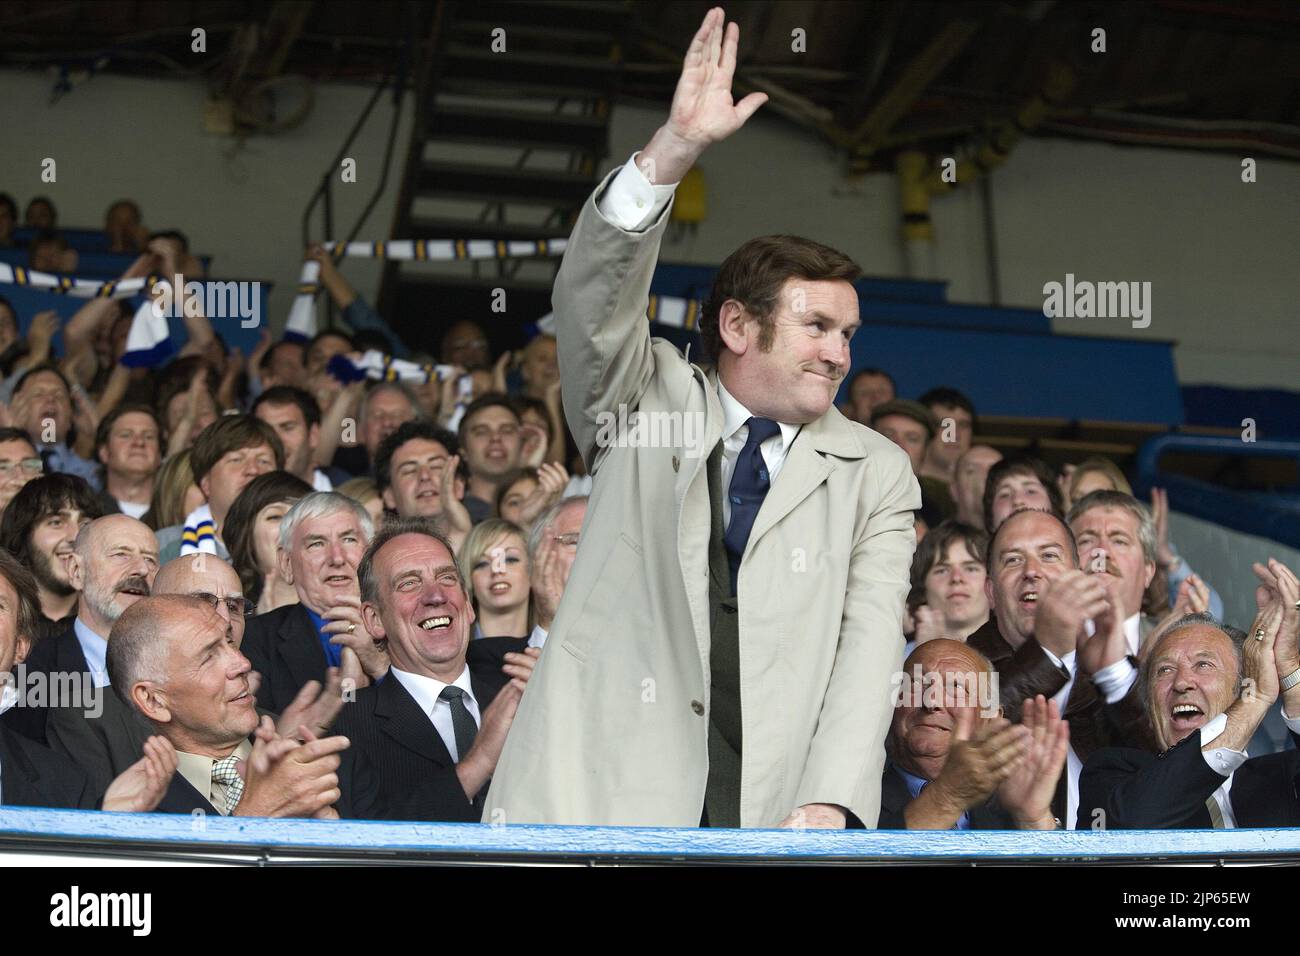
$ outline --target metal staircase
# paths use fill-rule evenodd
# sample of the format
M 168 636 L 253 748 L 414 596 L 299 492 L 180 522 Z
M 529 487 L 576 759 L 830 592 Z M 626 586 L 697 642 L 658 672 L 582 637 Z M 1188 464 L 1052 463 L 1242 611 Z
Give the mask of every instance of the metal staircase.
M 607 154 L 610 107 L 621 78 L 623 44 L 632 14 L 626 3 L 583 0 L 490 0 L 486 2 L 446 2 L 432 10 L 425 57 L 416 80 L 417 114 L 391 236 L 399 238 L 491 238 L 531 240 L 567 236 Z M 488 332 L 494 352 L 522 344 L 523 328 L 548 311 L 557 259 L 501 262 L 389 263 L 385 268 L 379 308 L 412 347 L 433 352 L 444 329 L 457 319 L 476 318 Z M 494 293 L 505 289 L 505 313 L 493 312 Z

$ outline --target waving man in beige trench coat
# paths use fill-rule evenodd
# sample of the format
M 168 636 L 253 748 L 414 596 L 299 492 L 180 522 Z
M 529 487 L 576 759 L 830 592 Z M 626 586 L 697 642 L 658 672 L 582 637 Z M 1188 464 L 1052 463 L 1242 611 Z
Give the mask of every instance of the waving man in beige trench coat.
M 666 125 L 588 200 L 571 237 L 554 290 L 564 410 L 595 482 L 577 554 L 557 615 L 502 752 L 486 802 L 484 822 L 679 826 L 844 827 L 848 813 L 874 828 L 891 706 L 891 677 L 901 667 L 901 615 L 915 543 L 912 514 L 921 496 L 904 453 L 880 435 L 841 416 L 832 401 L 849 365 L 849 340 L 859 324 L 855 266 L 844 255 L 806 240 L 774 236 L 746 243 L 724 263 L 699 326 L 718 361 L 709 375 L 647 329 L 647 296 L 675 185 L 709 144 L 734 134 L 767 97 L 754 93 L 733 105 L 730 89 L 739 30 L 716 8 L 707 15 L 689 50 Z M 738 561 L 733 595 L 728 571 Z

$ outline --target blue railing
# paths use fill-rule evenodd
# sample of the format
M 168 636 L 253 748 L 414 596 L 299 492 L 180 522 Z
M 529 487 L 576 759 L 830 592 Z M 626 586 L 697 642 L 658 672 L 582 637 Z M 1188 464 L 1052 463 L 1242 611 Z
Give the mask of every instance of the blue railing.
M 1172 509 L 1244 533 L 1266 538 L 1300 549 L 1300 499 L 1295 488 L 1273 494 L 1235 490 L 1160 469 L 1160 458 L 1168 453 L 1293 459 L 1300 466 L 1300 441 L 1264 440 L 1250 442 L 1228 437 L 1201 437 L 1172 434 L 1154 437 L 1143 444 L 1138 455 L 1135 494 L 1147 496 L 1154 485 L 1168 489 Z
M 934 862 L 1095 861 L 1300 858 L 1300 829 L 1173 831 L 956 831 L 934 832 L 789 830 L 715 830 L 632 827 L 509 826 L 255 819 L 0 808 L 0 861 L 6 848 L 32 852 L 216 854 L 227 856 L 254 856 L 264 861 L 310 857 L 461 859 L 698 861 L 723 858 L 736 862 L 820 860 L 874 862 L 929 860 Z

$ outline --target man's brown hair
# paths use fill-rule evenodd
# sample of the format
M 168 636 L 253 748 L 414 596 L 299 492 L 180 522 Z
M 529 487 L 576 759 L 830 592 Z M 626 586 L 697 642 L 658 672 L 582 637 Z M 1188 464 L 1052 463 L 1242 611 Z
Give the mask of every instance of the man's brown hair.
M 27 637 L 33 649 L 42 636 L 41 624 L 42 616 L 36 580 L 30 571 L 13 556 L 6 551 L 0 549 L 0 576 L 7 580 L 16 593 L 18 603 L 15 612 L 17 636 Z
M 774 337 L 774 317 L 782 287 L 787 279 L 797 278 L 809 281 L 841 280 L 852 283 L 862 275 L 861 268 L 844 254 L 832 248 L 801 237 L 786 235 L 772 235 L 749 240 L 732 253 L 720 267 L 700 319 L 699 328 L 707 358 L 716 362 L 723 350 L 719 327 L 720 309 L 729 298 L 740 302 L 748 313 L 757 319 L 759 326 L 759 348 L 765 352 L 771 349 Z
M 203 430 L 196 439 L 191 450 L 190 464 L 197 485 L 225 455 L 233 451 L 265 445 L 271 448 L 275 456 L 277 470 L 283 470 L 285 461 L 283 446 L 273 427 L 252 415 L 241 414 L 222 416 Z

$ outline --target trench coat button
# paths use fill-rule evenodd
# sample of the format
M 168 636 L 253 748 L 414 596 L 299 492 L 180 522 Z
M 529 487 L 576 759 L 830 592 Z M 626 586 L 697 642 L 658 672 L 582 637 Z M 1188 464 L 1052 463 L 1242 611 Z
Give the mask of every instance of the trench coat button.
M 704 712 L 704 706 L 699 700 L 693 700 L 690 706 L 694 713 L 699 716 L 703 716 Z
M 678 472 L 680 467 L 680 460 L 678 456 L 674 455 L 672 458 L 672 467 L 674 472 Z

